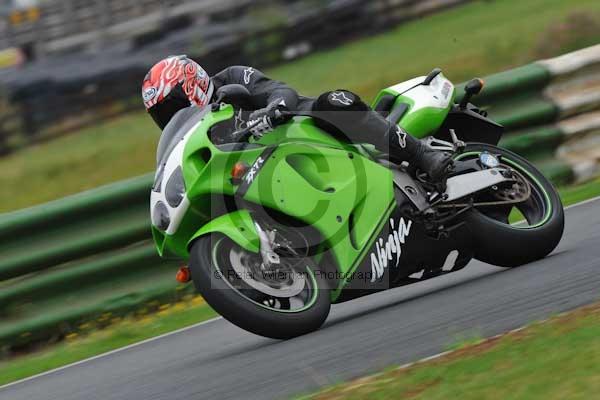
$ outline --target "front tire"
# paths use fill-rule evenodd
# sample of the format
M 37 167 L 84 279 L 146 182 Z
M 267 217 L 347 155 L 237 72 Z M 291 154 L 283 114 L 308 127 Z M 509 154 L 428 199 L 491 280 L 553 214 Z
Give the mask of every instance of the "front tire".
M 470 157 L 477 157 L 483 152 L 487 152 L 501 156 L 501 163 L 513 169 L 523 176 L 531 188 L 531 197 L 524 203 L 515 207 L 526 217 L 527 224 L 511 225 L 508 220 L 508 214 L 501 219 L 496 215 L 480 210 L 475 210 L 468 215 L 466 222 L 472 232 L 475 242 L 475 258 L 486 263 L 504 267 L 514 267 L 541 259 L 551 253 L 557 246 L 562 236 L 564 228 L 564 212 L 561 200 L 556 190 L 546 177 L 534 166 L 524 158 L 510 151 L 491 145 L 476 143 L 469 143 L 465 151 L 457 158 L 463 160 Z
M 190 250 L 190 272 L 195 286 L 207 302 L 212 307 L 227 320 L 241 328 L 258 335 L 276 339 L 287 339 L 302 335 L 319 329 L 328 316 L 330 308 L 330 292 L 324 275 L 317 268 L 310 258 L 302 257 L 293 259 L 292 274 L 301 281 L 291 283 L 286 292 L 282 291 L 281 285 L 263 286 L 256 281 L 240 279 L 240 260 L 261 256 L 247 252 L 224 235 L 215 234 L 202 237 L 195 241 Z M 286 293 L 283 298 L 276 296 L 276 290 Z M 298 282 L 304 282 L 304 287 L 300 288 Z M 263 292 L 257 289 L 264 288 Z

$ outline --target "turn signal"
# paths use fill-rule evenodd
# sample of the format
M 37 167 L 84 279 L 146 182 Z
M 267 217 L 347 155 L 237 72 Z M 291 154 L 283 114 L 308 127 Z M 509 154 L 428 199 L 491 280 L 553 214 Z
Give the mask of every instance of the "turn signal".
M 483 88 L 485 87 L 485 80 L 481 79 L 482 78 L 477 78 L 480 83 L 481 88 L 480 91 L 484 89 Z
M 479 78 L 474 78 L 466 84 L 464 89 L 465 93 L 459 105 L 459 109 L 466 109 L 468 104 L 474 95 L 478 95 L 482 90 L 485 84 L 483 80 Z
M 250 166 L 247 163 L 243 162 L 237 162 L 233 167 L 231 173 L 232 179 L 232 183 L 234 184 L 238 184 L 242 181 L 241 180 L 248 170 Z
M 179 269 L 176 275 L 176 280 L 180 283 L 186 283 L 190 281 L 191 277 L 189 269 L 187 266 L 184 266 Z

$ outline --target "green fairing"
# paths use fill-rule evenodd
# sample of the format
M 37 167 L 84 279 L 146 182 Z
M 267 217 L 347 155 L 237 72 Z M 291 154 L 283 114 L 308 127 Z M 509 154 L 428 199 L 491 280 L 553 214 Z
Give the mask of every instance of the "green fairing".
M 395 204 L 391 170 L 371 160 L 361 146 L 341 142 L 315 126 L 311 118 L 297 117 L 254 142 L 255 147 L 247 147 L 239 151 L 224 151 L 210 141 L 207 133 L 214 124 L 233 118 L 234 112 L 232 106 L 223 106 L 219 111 L 208 113 L 186 142 L 183 152 L 182 164 L 187 198 L 190 204 L 174 234 L 170 235 L 153 227 L 153 234 L 159 253 L 163 256 L 173 255 L 185 259 L 189 257 L 188 247 L 195 238 L 214 232 L 221 232 L 248 251 L 259 252 L 260 242 L 250 212 L 246 210 L 224 211 L 223 198 L 238 198 L 237 203 L 239 208 L 239 187 L 231 182 L 230 171 L 239 160 L 251 166 L 270 147 L 273 151 L 269 154 L 242 197 L 249 207 L 253 204 L 280 212 L 302 223 L 312 226 L 320 235 L 324 250 L 329 251 L 340 275 L 339 285 L 332 293 L 333 301 L 337 298 L 349 277 L 363 259 L 379 233 L 387 222 Z M 426 108 L 405 115 L 399 123 L 413 135 L 420 137 L 434 132 L 442 123 L 449 110 Z M 414 102 L 408 97 L 399 96 L 395 103 L 406 102 L 412 106 Z
M 343 274 L 352 271 L 362 259 L 394 202 L 391 172 L 386 168 L 363 157 L 355 146 L 341 143 L 319 129 L 307 117 L 298 119 L 280 127 L 256 143 L 262 145 L 278 145 L 244 196 L 245 201 L 283 212 L 288 215 L 313 226 L 322 235 L 323 241 L 335 259 L 339 272 Z M 190 205 L 176 233 L 170 236 L 153 227 L 153 233 L 159 253 L 164 256 L 174 255 L 183 258 L 189 257 L 188 246 L 193 239 L 211 232 L 221 232 L 249 251 L 258 252 L 259 242 L 250 214 L 245 209 L 216 217 L 210 213 L 214 192 L 232 196 L 238 188 L 231 183 L 229 173 L 236 161 L 244 161 L 251 166 L 267 147 L 248 148 L 243 151 L 225 152 L 218 149 L 203 132 L 216 123 L 234 117 L 230 106 L 208 115 L 188 140 L 183 155 L 183 173 Z M 206 163 L 208 151 L 211 159 Z
M 338 148 L 353 148 L 350 145 L 342 143 L 316 126 L 312 118 L 304 117 L 296 117 L 293 124 L 287 124 L 280 127 L 255 142 L 266 146 L 271 145 L 277 145 L 292 142 L 314 143 L 316 145 L 332 146 Z
M 392 109 L 393 110 L 403 104 L 408 104 L 409 108 L 400 120 L 398 124 L 412 136 L 419 138 L 423 138 L 432 135 L 440 128 L 450 111 L 454 101 L 456 91 L 452 87 L 452 92 L 448 106 L 444 108 L 426 107 L 413 111 L 415 104 L 415 100 L 410 97 L 411 90 L 402 95 L 391 88 L 386 88 L 379 93 L 372 104 L 374 108 L 384 95 L 388 95 L 397 96 Z
M 351 151 L 337 147 L 326 147 L 320 144 L 296 141 L 282 144 L 275 150 L 245 195 L 244 199 L 284 213 L 317 229 L 325 243 L 335 257 L 339 271 L 344 274 L 352 270 L 361 259 L 362 251 L 368 247 L 388 209 L 394 201 L 392 182 L 392 175 L 390 170 Z M 296 136 L 305 131 L 307 136 L 314 138 L 323 134 L 314 127 L 291 124 L 280 128 L 287 137 Z
M 412 110 L 413 106 L 411 105 L 408 112 L 401 118 L 399 125 L 413 136 L 419 138 L 423 138 L 432 134 L 440 128 L 448 114 L 450 107 L 444 109 L 440 109 L 431 107 L 423 108 L 413 112 Z M 411 104 L 411 100 L 400 95 L 396 102 L 396 106 L 401 102 Z
M 377 95 L 371 104 L 371 108 L 375 109 L 376 106 L 379 102 L 383 96 L 388 95 L 397 96 L 398 94 L 397 92 L 389 88 L 388 88 L 381 90 Z
M 177 231 L 172 236 L 153 228 L 153 235 L 160 255 L 184 258 L 189 258 L 188 245 L 190 238 L 197 234 L 198 229 L 217 217 L 211 207 L 214 195 L 219 192 L 232 197 L 236 188 L 231 182 L 229 172 L 237 161 L 244 161 L 251 165 L 264 149 L 260 148 L 231 152 L 221 151 L 211 142 L 205 132 L 216 123 L 232 118 L 234 114 L 232 106 L 227 106 L 218 111 L 207 114 L 187 141 L 183 154 L 183 174 L 190 206 L 185 214 Z
M 187 245 L 189 247 L 194 240 L 201 236 L 212 233 L 221 233 L 228 237 L 243 248 L 251 252 L 257 253 L 260 249 L 259 237 L 254 224 L 252 218 L 247 210 L 241 210 L 226 214 L 211 221 L 205 225 L 192 236 Z

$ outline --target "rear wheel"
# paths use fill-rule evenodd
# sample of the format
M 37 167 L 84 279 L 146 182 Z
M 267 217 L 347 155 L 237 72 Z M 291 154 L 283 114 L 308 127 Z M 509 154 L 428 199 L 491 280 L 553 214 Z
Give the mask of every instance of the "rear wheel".
M 266 268 L 263 264 L 260 254 L 251 253 L 242 248 L 225 236 L 217 234 L 199 238 L 191 248 L 190 268 L 193 281 L 197 289 L 209 304 L 226 319 L 243 329 L 262 336 L 279 339 L 292 338 L 318 329 L 326 319 L 330 309 L 330 295 L 325 278 L 309 257 L 281 257 L 278 265 Z
M 515 202 L 507 205 L 477 207 L 467 218 L 467 224 L 471 230 L 476 241 L 475 258 L 491 264 L 506 267 L 514 267 L 543 258 L 555 249 L 561 239 L 564 227 L 564 212 L 560 197 L 552 185 L 535 166 L 522 157 L 510 151 L 491 145 L 475 143 L 469 143 L 465 151 L 454 159 L 461 161 L 477 159 L 485 152 L 499 156 L 501 166 L 513 169 L 516 182 L 510 187 L 492 189 L 478 195 L 474 202 L 488 202 L 495 199 L 499 202 Z M 526 219 L 517 223 L 513 220 L 516 214 Z

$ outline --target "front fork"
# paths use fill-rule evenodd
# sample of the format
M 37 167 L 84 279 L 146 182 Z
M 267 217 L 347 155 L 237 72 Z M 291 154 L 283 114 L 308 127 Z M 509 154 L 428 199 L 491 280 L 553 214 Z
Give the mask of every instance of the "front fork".
M 268 266 L 280 264 L 280 258 L 278 254 L 273 250 L 276 232 L 274 230 L 270 231 L 266 231 L 261 227 L 259 223 L 255 221 L 254 224 L 259 237 L 260 243 L 260 252 L 264 265 Z

